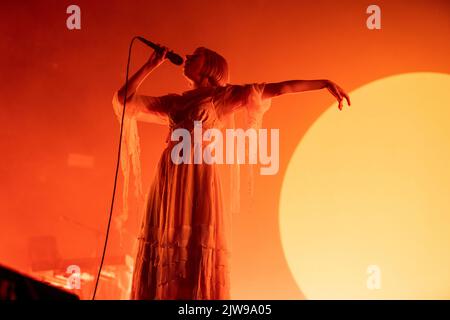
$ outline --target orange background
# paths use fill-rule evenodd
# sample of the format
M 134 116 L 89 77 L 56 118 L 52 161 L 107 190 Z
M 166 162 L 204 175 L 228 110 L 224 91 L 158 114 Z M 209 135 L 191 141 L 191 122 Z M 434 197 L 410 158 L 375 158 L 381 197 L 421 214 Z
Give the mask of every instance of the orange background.
M 422 71 L 450 73 L 450 5 L 448 1 L 377 1 L 382 13 L 382 30 L 367 30 L 366 23 L 368 1 L 118 1 L 3 1 L 0 16 L 1 43 L 1 92 L 2 102 L 0 123 L 2 128 L 0 178 L 0 263 L 29 274 L 28 239 L 33 236 L 50 235 L 56 237 L 61 255 L 67 259 L 99 255 L 104 240 L 89 228 L 103 232 L 107 223 L 116 162 L 119 128 L 111 107 L 112 94 L 124 81 L 128 44 L 133 35 L 141 35 L 164 45 L 183 55 L 190 53 L 198 46 L 206 46 L 221 53 L 229 61 L 232 83 L 271 82 L 292 79 L 331 78 L 349 92 L 371 81 L 395 74 Z M 325 90 L 276 98 L 262 125 L 267 128 L 280 128 L 280 170 L 277 175 L 256 177 L 256 202 L 253 216 L 242 215 L 234 219 L 233 236 L 232 297 L 236 299 L 296 299 L 304 297 L 290 273 L 281 249 L 278 221 L 279 195 L 284 172 L 294 149 L 313 122 L 334 100 Z M 145 189 L 153 177 L 167 130 L 162 126 L 141 124 Z M 150 96 L 187 90 L 187 83 L 179 68 L 167 63 L 149 77 L 140 90 Z M 81 9 L 81 30 L 66 29 L 66 7 L 76 3 Z M 78 168 L 67 165 L 70 152 L 92 156 L 95 160 L 93 168 Z M 138 43 L 133 52 L 132 72 L 143 63 L 152 51 Z M 114 255 L 118 250 L 114 235 L 108 253 Z M 130 228 L 136 227 L 139 217 L 131 216 Z

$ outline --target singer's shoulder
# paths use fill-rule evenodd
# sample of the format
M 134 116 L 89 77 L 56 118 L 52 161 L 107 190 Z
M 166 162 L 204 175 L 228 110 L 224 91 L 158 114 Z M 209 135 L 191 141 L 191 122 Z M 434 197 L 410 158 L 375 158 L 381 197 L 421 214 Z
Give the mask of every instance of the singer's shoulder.
M 161 96 L 159 97 L 161 98 L 168 101 L 175 102 L 179 100 L 182 96 L 183 95 L 179 95 L 181 94 L 171 92 Z
M 213 95 L 217 88 L 218 87 L 200 87 L 192 89 L 182 92 L 181 97 L 185 98 L 189 98 L 205 96 L 209 96 Z

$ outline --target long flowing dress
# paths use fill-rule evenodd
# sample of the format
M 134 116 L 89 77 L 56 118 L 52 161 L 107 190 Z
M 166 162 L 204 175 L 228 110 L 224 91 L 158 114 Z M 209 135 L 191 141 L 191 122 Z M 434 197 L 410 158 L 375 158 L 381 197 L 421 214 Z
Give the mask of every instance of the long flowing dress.
M 203 132 L 210 128 L 223 128 L 227 118 L 236 111 L 249 106 L 249 99 L 263 92 L 264 83 L 243 85 L 230 85 L 218 87 L 203 87 L 188 91 L 180 95 L 172 94 L 159 97 L 153 97 L 135 94 L 127 104 L 127 109 L 138 111 L 149 122 L 168 124 L 170 130 L 167 145 L 162 154 L 158 164 L 156 174 L 147 195 L 144 215 L 138 240 L 138 249 L 134 269 L 131 292 L 131 299 L 195 299 L 230 299 L 230 251 L 224 219 L 224 200 L 217 164 L 194 164 L 193 139 L 189 163 L 175 164 L 171 158 L 172 147 L 180 142 L 169 139 L 171 132 L 178 128 L 187 129 L 193 138 L 194 121 L 201 121 Z M 255 119 L 265 111 L 248 109 L 248 115 Z M 118 104 L 116 92 L 114 103 Z

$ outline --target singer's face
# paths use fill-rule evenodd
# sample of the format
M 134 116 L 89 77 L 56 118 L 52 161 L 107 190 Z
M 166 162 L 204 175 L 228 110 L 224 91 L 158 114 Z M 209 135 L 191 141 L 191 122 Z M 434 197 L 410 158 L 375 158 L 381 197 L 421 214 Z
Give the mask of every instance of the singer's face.
M 192 55 L 188 55 L 186 56 L 186 60 L 184 66 L 184 73 L 187 77 L 195 82 L 199 81 L 200 77 L 200 73 L 205 59 L 203 53 L 200 51 L 195 51 Z

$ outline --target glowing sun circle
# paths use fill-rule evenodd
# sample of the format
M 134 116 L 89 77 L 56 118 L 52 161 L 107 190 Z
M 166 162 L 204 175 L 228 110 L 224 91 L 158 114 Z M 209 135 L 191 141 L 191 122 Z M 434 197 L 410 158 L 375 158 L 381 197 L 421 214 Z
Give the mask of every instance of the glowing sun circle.
M 280 200 L 280 227 L 283 249 L 290 269 L 297 283 L 308 299 L 450 299 L 450 75 L 435 73 L 412 73 L 393 76 L 372 82 L 351 93 L 352 106 L 339 111 L 336 103 L 319 117 L 299 143 L 290 161 L 284 178 Z

